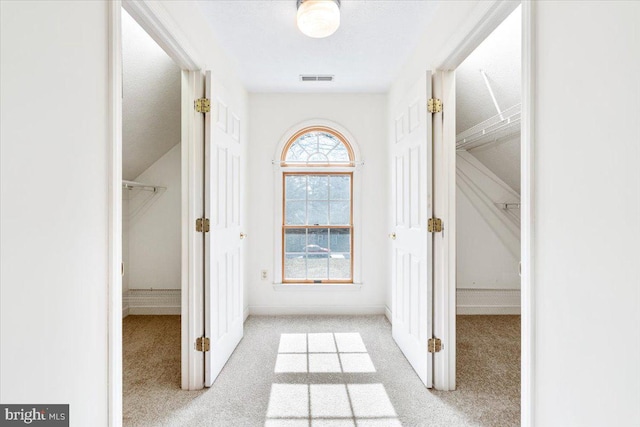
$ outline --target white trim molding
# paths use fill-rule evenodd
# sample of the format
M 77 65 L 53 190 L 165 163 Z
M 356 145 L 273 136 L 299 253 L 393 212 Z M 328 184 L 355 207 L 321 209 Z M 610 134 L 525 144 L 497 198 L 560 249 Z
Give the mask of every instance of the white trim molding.
M 438 70 L 455 70 L 478 46 L 483 41 L 517 8 L 520 2 L 509 0 L 494 0 L 492 1 L 483 1 L 477 2 L 476 10 L 464 23 L 456 35 L 442 47 L 441 54 L 446 55 L 446 58 L 439 62 Z
M 249 314 L 253 316 L 301 315 L 380 315 L 385 314 L 385 305 L 362 306 L 358 305 L 346 305 L 342 306 L 336 305 L 330 306 L 320 305 L 316 306 L 310 305 L 305 306 L 303 305 L 288 306 L 282 305 L 266 305 L 262 306 L 249 306 Z
M 190 44 L 183 33 L 173 20 L 171 16 L 164 8 L 160 2 L 156 2 L 141 0 L 122 0 L 122 6 L 145 30 L 149 35 L 176 63 L 182 70 L 199 70 L 205 68 L 193 58 L 197 58 L 196 51 Z
M 109 112 L 110 116 L 109 173 L 109 220 L 108 251 L 109 255 L 108 280 L 108 340 L 107 344 L 108 352 L 108 390 L 107 394 L 108 406 L 108 425 L 114 427 L 122 425 L 123 407 L 122 377 L 123 373 L 122 348 L 122 326 L 123 308 L 122 285 L 122 166 L 122 72 L 121 0 L 114 0 L 109 3 L 108 15 L 109 23 L 109 44 L 108 48 L 109 68 Z
M 384 310 L 385 308 L 385 316 L 391 325 L 393 322 L 392 312 L 391 309 L 387 306 L 385 305 Z
M 457 315 L 519 315 L 521 312 L 521 292 L 517 289 L 457 289 Z
M 535 172 L 534 168 L 535 140 L 534 128 L 535 120 L 535 36 L 535 1 L 522 1 L 522 62 L 521 161 L 521 287 L 522 297 L 521 308 L 522 312 L 521 323 L 521 427 L 531 427 L 535 425 L 534 412 L 536 391 L 534 382 L 535 374 L 535 301 L 534 274 L 535 260 L 534 256 L 535 244 L 535 234 L 534 215 L 535 209 L 534 186 Z
M 273 289 L 278 292 L 285 291 L 299 291 L 303 292 L 314 291 L 326 292 L 347 291 L 347 292 L 360 291 L 362 287 L 362 284 L 337 284 L 333 283 L 319 284 L 308 284 L 284 283 L 286 284 L 277 283 L 273 285 Z

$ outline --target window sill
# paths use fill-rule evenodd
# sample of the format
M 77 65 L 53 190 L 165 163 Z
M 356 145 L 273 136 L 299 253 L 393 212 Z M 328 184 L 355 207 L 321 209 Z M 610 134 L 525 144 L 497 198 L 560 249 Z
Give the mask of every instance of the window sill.
M 272 288 L 276 291 L 360 291 L 362 285 L 361 283 L 347 284 L 337 284 L 333 283 L 319 284 L 307 284 L 303 283 L 299 284 L 295 283 L 274 283 Z

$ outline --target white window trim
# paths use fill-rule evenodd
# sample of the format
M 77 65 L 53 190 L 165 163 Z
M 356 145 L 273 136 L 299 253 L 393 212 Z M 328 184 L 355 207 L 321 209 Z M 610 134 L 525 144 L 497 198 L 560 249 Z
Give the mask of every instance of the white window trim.
M 283 291 L 299 291 L 301 286 L 305 286 L 310 290 L 359 290 L 362 283 L 361 271 L 362 267 L 362 176 L 361 169 L 363 165 L 357 142 L 351 133 L 338 123 L 322 119 L 303 121 L 292 127 L 284 134 L 279 143 L 273 157 L 274 173 L 274 256 L 273 280 L 274 290 Z M 283 283 L 282 260 L 282 244 L 283 192 L 283 176 L 285 172 L 303 172 L 311 174 L 320 172 L 324 173 L 331 172 L 353 172 L 353 192 L 352 196 L 353 210 L 353 231 L 354 235 L 352 252 L 353 262 L 353 283 L 341 284 L 307 284 Z M 322 126 L 336 130 L 346 138 L 353 151 L 355 166 L 321 167 L 282 167 L 281 162 L 282 150 L 293 135 L 302 129 L 310 126 Z

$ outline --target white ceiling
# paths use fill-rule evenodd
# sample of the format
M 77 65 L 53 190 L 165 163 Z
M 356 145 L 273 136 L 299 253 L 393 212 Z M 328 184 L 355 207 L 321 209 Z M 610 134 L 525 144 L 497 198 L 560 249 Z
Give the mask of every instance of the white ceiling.
M 296 0 L 199 0 L 199 7 L 212 27 L 218 41 L 227 54 L 236 60 L 241 80 L 249 92 L 386 92 L 399 71 L 417 44 L 432 16 L 438 2 L 421 0 L 408 1 L 400 0 L 341 0 L 341 26 L 333 36 L 322 39 L 313 39 L 302 34 L 296 27 Z M 335 75 L 335 82 L 299 82 L 299 74 L 326 74 Z
M 180 121 L 181 117 L 180 100 L 181 94 L 180 69 L 155 42 L 124 10 L 122 16 L 123 56 L 123 180 L 133 180 L 165 154 L 180 141 L 181 135 Z

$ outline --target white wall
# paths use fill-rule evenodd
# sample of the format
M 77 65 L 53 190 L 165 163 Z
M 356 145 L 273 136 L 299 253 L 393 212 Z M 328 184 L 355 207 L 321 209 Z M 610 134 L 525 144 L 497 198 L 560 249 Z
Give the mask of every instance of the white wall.
M 101 1 L 79 2 L 1 2 L 0 7 L 1 163 L 0 258 L 0 400 L 4 403 L 70 403 L 71 426 L 105 426 L 107 421 L 107 335 L 109 122 L 107 80 L 108 37 L 107 4 Z
M 130 195 L 128 216 L 129 246 L 129 263 L 127 267 L 129 272 L 129 289 L 181 289 L 181 144 L 176 144 L 174 147 L 135 179 L 135 181 L 165 187 L 156 193 L 143 190 L 129 190 Z
M 520 289 L 520 279 L 518 273 L 518 266 L 519 258 L 510 252 L 506 246 L 468 198 L 458 187 L 456 195 L 457 249 L 457 287 L 464 289 Z
M 640 31 L 640 2 L 606 2 L 537 2 L 536 7 L 536 56 L 534 194 L 536 205 L 534 217 L 535 235 L 534 291 L 535 297 L 535 423 L 540 426 L 640 426 L 640 193 Z
M 325 312 L 329 311 L 360 312 L 383 312 L 385 302 L 384 295 L 388 273 L 388 263 L 386 259 L 387 232 L 386 203 L 388 195 L 387 187 L 386 136 L 385 116 L 386 112 L 386 96 L 354 94 L 334 95 L 250 94 L 250 110 L 251 122 L 248 155 L 249 179 L 247 219 L 249 237 L 246 242 L 248 253 L 244 279 L 249 287 L 249 301 L 251 313 Z M 363 285 L 360 291 L 277 291 L 273 289 L 275 204 L 274 190 L 281 182 L 274 182 L 274 167 L 271 162 L 276 154 L 276 149 L 286 132 L 295 125 L 313 119 L 324 119 L 340 124 L 352 134 L 366 164 L 362 169 L 362 227 L 356 231 L 362 238 Z M 260 280 L 260 272 L 263 268 L 269 270 L 269 281 Z
M 106 426 L 108 405 L 107 338 L 109 170 L 110 139 L 108 64 L 108 1 L 85 2 L 50 1 L 44 2 L 0 2 L 1 157 L 0 264 L 0 399 L 3 403 L 54 402 L 71 404 L 71 426 Z M 186 2 L 164 2 L 156 5 L 169 11 L 184 40 L 193 47 L 199 61 L 225 79 L 246 127 L 246 92 L 236 76 L 233 65 L 216 45 L 211 33 L 195 4 Z M 41 115 L 34 110 L 34 99 L 41 110 Z
M 456 298 L 457 314 L 520 314 L 520 285 L 519 268 L 521 240 L 520 235 L 520 210 L 505 210 L 496 203 L 520 203 L 520 195 L 483 164 L 473 155 L 466 151 L 457 151 L 456 158 Z
M 457 287 L 465 289 L 520 289 L 520 279 L 518 273 L 518 264 L 520 260 L 520 216 L 518 210 L 504 210 L 495 203 L 520 203 L 520 196 L 496 175 L 467 151 L 458 151 L 456 157 L 456 251 Z

